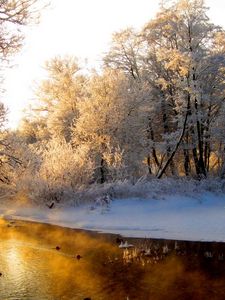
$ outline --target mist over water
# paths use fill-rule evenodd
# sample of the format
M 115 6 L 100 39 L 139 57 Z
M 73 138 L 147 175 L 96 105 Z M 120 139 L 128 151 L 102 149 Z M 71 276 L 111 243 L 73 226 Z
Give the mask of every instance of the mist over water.
M 225 264 L 224 260 L 225 248 L 224 243 L 204 243 L 165 241 L 161 240 L 129 239 L 127 243 L 134 244 L 131 248 L 119 248 L 120 241 L 118 236 L 94 233 L 62 228 L 55 226 L 26 222 L 0 220 L 0 299 L 14 300 L 19 299 L 55 299 L 83 299 L 87 297 L 94 299 L 122 299 L 126 300 L 137 299 L 141 300 L 156 299 L 225 299 L 224 285 L 225 281 Z

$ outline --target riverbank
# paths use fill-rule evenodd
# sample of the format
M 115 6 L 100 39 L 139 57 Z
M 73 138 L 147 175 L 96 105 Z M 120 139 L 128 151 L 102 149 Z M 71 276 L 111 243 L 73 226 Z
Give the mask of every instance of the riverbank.
M 115 199 L 106 204 L 102 203 L 87 204 L 74 207 L 55 204 L 51 210 L 48 206 L 40 207 L 29 205 L 18 205 L 13 207 L 0 205 L 0 214 L 7 219 L 17 219 L 33 221 L 51 224 L 66 227 L 92 230 L 100 232 L 120 234 L 125 237 L 156 238 L 197 241 L 210 241 L 225 242 L 225 198 L 223 194 L 218 194 L 206 192 L 199 197 L 195 197 L 176 195 L 165 196 L 158 199 L 142 199 L 138 198 L 128 199 Z

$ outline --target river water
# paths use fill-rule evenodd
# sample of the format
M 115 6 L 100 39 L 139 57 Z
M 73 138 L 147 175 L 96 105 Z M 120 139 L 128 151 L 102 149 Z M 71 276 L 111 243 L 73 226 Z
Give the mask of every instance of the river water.
M 117 300 L 179 299 L 225 299 L 225 243 L 205 243 L 142 239 L 128 239 L 128 243 L 134 246 L 129 248 L 119 248 L 120 236 L 96 233 L 64 228 L 48 225 L 28 222 L 0 220 L 0 300 L 33 300 L 61 300 L 66 299 L 70 300 L 77 299 L 108 300 L 113 299 Z

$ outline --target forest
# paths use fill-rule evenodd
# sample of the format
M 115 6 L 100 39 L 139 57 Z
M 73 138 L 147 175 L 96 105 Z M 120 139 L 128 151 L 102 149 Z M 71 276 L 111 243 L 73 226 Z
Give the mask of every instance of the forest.
M 7 108 L 1 103 L 0 110 L 0 128 L 1 132 L 0 147 L 0 184 L 1 196 L 27 198 L 37 202 L 53 200 L 57 201 L 73 199 L 76 194 L 86 191 L 94 186 L 100 187 L 108 184 L 112 187 L 122 182 L 134 183 L 144 180 L 149 182 L 166 178 L 201 181 L 207 179 L 224 179 L 225 175 L 225 33 L 224 29 L 212 23 L 207 16 L 208 9 L 202 0 L 163 1 L 155 17 L 139 30 L 128 28 L 113 34 L 110 48 L 103 58 L 99 69 L 88 72 L 83 68 L 76 57 L 55 57 L 45 63 L 46 75 L 36 88 L 36 96 L 30 103 L 18 128 L 14 130 L 7 129 Z M 33 7 L 38 1 L 2 1 L 1 7 L 6 8 L 0 14 L 0 57 L 2 64 L 2 78 L 9 58 L 21 48 L 23 36 L 17 27 L 25 25 L 38 17 Z

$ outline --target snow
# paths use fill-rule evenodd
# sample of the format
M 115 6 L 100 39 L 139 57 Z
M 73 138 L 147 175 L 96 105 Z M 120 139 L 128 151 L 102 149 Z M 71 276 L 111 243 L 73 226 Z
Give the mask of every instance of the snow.
M 170 195 L 161 199 L 140 199 L 136 198 L 124 199 L 118 199 L 111 201 L 110 205 L 101 206 L 88 204 L 76 207 L 56 207 L 52 209 L 34 207 L 30 206 L 24 207 L 19 206 L 15 208 L 9 209 L 1 205 L 0 209 L 1 217 L 34 221 L 58 225 L 66 227 L 93 230 L 103 232 L 120 234 L 125 237 L 135 237 L 158 238 L 199 241 L 218 241 L 225 242 L 225 195 L 206 192 L 197 198 L 188 196 Z

